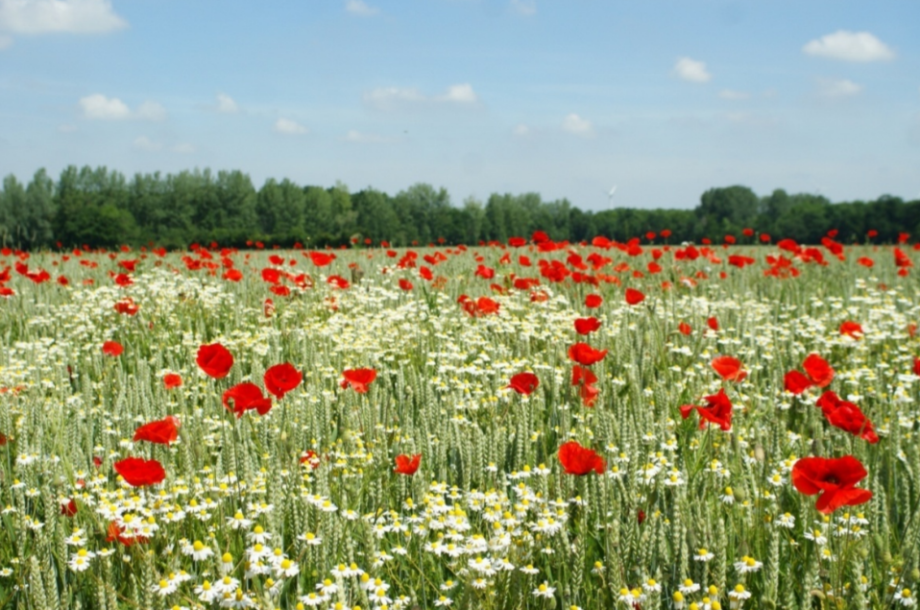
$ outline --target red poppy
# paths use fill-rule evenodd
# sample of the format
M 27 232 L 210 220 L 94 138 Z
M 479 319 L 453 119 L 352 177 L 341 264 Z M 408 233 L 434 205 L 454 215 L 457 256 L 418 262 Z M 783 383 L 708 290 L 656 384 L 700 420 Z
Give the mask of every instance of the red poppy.
M 146 441 L 158 444 L 163 444 L 167 445 L 177 440 L 180 423 L 178 419 L 173 416 L 168 416 L 163 419 L 145 424 L 137 428 L 132 441 Z
M 314 450 L 308 450 L 301 455 L 300 462 L 302 464 L 307 464 L 313 469 L 318 468 L 321 462 L 319 457 Z
M 166 475 L 162 465 L 158 461 L 153 459 L 149 460 L 133 457 L 129 457 L 114 463 L 114 469 L 127 483 L 133 487 L 143 487 L 157 484 L 164 480 Z
M 400 289 L 407 291 L 411 291 L 413 288 L 413 284 L 408 280 L 404 278 L 401 278 L 398 283 Z
M 7 444 L 9 439 L 4 434 L 0 433 L 0 446 L 3 446 Z
M 913 367 L 913 371 L 915 375 L 920 376 L 920 358 L 915 357 Z
M 803 362 L 803 368 L 813 383 L 819 387 L 823 388 L 828 386 L 831 382 L 834 375 L 834 371 L 827 361 L 817 354 L 812 352 Z
M 414 475 L 420 466 L 421 454 L 416 454 L 411 456 L 407 455 L 397 455 L 395 458 L 395 465 L 394 472 L 405 475 Z
M 605 460 L 597 453 L 593 450 L 582 446 L 577 441 L 569 441 L 560 446 L 558 453 L 558 458 L 566 473 L 581 476 L 589 473 L 593 471 L 602 475 L 606 467 Z
M 645 299 L 645 295 L 641 291 L 631 288 L 627 288 L 625 292 L 625 298 L 626 302 L 630 305 L 635 305 L 641 302 Z
M 572 386 L 580 386 L 579 393 L 585 407 L 593 407 L 600 390 L 593 385 L 598 380 L 596 376 L 590 369 L 574 364 L 572 372 Z
M 330 264 L 336 258 L 336 254 L 330 254 L 318 252 L 310 252 L 304 254 L 309 256 L 309 257 L 315 266 L 322 267 Z
M 839 331 L 841 335 L 847 335 L 854 339 L 860 339 L 864 333 L 860 324 L 852 321 L 846 321 L 841 324 Z
M 60 514 L 67 517 L 73 517 L 78 511 L 78 506 L 73 498 L 69 498 L 61 501 L 61 505 Z
M 588 294 L 585 298 L 585 307 L 590 308 L 596 308 L 600 307 L 603 303 L 603 299 L 600 295 L 594 294 Z
M 742 370 L 742 364 L 740 360 L 731 356 L 719 356 L 710 363 L 712 367 L 723 380 L 739 382 L 743 381 L 747 376 L 747 372 Z
M 707 324 L 710 329 L 714 331 L 718 331 L 719 329 L 719 325 L 718 321 L 716 317 L 709 317 L 707 320 Z
M 130 297 L 117 301 L 114 305 L 114 309 L 118 314 L 133 316 L 138 312 L 139 308 Z
M 786 373 L 784 377 L 784 385 L 785 389 L 795 395 L 800 395 L 815 384 L 804 374 L 796 370 L 793 370 Z
M 103 354 L 115 357 L 119 356 L 123 353 L 124 349 L 120 343 L 116 341 L 107 341 L 103 343 L 102 350 Z
M 843 506 L 854 506 L 868 502 L 873 496 L 871 490 L 857 489 L 854 485 L 867 476 L 867 472 L 862 464 L 854 456 L 848 455 L 840 458 L 832 459 L 817 457 L 802 458 L 795 463 L 792 470 L 792 482 L 798 491 L 806 495 L 822 494 L 816 503 L 816 509 L 823 513 L 828 514 Z
M 529 395 L 539 386 L 539 380 L 535 374 L 528 372 L 522 372 L 512 376 L 507 387 L 512 389 L 519 394 L 525 395 Z
M 290 296 L 291 292 L 290 287 L 283 285 L 274 285 L 269 287 L 269 291 L 278 296 L 285 297 Z
M 302 375 L 294 366 L 289 363 L 281 363 L 271 367 L 265 372 L 263 380 L 266 391 L 281 400 L 285 394 L 294 389 L 302 382 Z
M 377 378 L 377 370 L 370 368 L 362 368 L 360 369 L 346 369 L 342 374 L 344 378 L 340 385 L 344 389 L 349 386 L 359 393 L 368 393 L 368 386 Z
M 874 261 L 870 258 L 866 257 L 862 257 L 857 260 L 857 263 L 868 268 L 872 268 L 874 265 Z
M 707 406 L 687 405 L 680 406 L 680 413 L 685 420 L 693 410 L 696 410 L 701 417 L 699 425 L 700 429 L 704 428 L 706 421 L 719 425 L 723 431 L 729 431 L 731 428 L 731 420 L 733 407 L 727 395 L 725 394 L 724 389 L 720 389 L 716 395 L 704 396 Z
M 242 417 L 243 413 L 247 410 L 254 409 L 261 415 L 265 415 L 272 407 L 271 399 L 264 396 L 261 389 L 256 385 L 250 382 L 244 382 L 232 387 L 225 391 L 222 396 L 222 401 L 225 408 L 235 413 L 238 418 Z M 231 399 L 233 402 L 232 408 L 230 403 Z
M 579 318 L 574 321 L 575 330 L 578 334 L 587 335 L 597 330 L 601 327 L 601 321 L 593 317 L 586 318 Z
M 597 350 L 585 343 L 579 342 L 570 347 L 568 352 L 570 359 L 584 366 L 590 366 L 604 359 L 608 350 Z
M 173 373 L 169 373 L 164 376 L 163 381 L 164 385 L 166 389 L 171 389 L 182 386 L 182 379 L 180 375 Z
M 223 275 L 223 279 L 228 281 L 237 282 L 241 281 L 243 279 L 243 275 L 241 271 L 237 269 L 228 269 Z
M 221 379 L 227 376 L 234 363 L 234 359 L 231 353 L 220 343 L 199 346 L 196 361 L 199 367 L 209 376 L 216 379 Z
M 824 415 L 831 425 L 861 438 L 872 444 L 878 443 L 879 438 L 875 432 L 872 422 L 866 417 L 858 406 L 851 402 L 842 400 L 834 391 L 827 391 L 817 400 L 816 405 L 821 408 Z
M 112 542 L 116 540 L 124 546 L 131 546 L 134 544 L 138 543 L 142 544 L 147 542 L 147 537 L 133 535 L 125 536 L 125 528 L 119 526 L 116 521 L 111 521 L 108 525 L 106 542 Z
M 685 336 L 689 336 L 692 332 L 692 328 L 689 324 L 685 322 L 681 322 L 678 327 L 679 332 Z

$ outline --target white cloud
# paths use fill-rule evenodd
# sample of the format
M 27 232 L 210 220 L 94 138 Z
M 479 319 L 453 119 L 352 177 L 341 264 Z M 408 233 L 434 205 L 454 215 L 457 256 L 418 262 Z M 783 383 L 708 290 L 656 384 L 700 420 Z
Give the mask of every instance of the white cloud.
M 344 139 L 349 142 L 360 143 L 382 143 L 389 142 L 390 139 L 377 134 L 361 132 L 354 130 L 349 130 Z
M 470 84 L 464 83 L 450 86 L 446 94 L 437 98 L 438 101 L 453 102 L 464 104 L 469 104 L 478 102 L 478 97 Z
M 862 86 L 846 79 L 832 79 L 820 78 L 818 81 L 819 92 L 822 96 L 835 98 L 846 97 L 850 97 L 856 95 L 862 91 Z
M 750 94 L 746 92 L 726 89 L 719 92 L 719 97 L 723 99 L 736 101 L 750 99 Z
M 802 48 L 803 52 L 809 55 L 852 62 L 866 62 L 888 60 L 894 59 L 895 55 L 894 51 L 869 32 L 852 32 L 841 30 L 809 42 Z
M 239 110 L 239 106 L 230 96 L 223 93 L 217 93 L 217 104 L 216 111 L 223 113 L 237 113 Z
M 166 111 L 164 107 L 156 102 L 150 101 L 146 101 L 140 105 L 134 115 L 138 119 L 158 121 L 166 119 Z
M 80 99 L 79 103 L 85 118 L 92 119 L 115 120 L 128 118 L 131 113 L 127 105 L 117 98 L 108 98 L 101 94 L 94 94 Z
M 688 57 L 680 57 L 677 61 L 674 67 L 674 73 L 680 78 L 690 82 L 703 83 L 708 82 L 712 78 L 710 73 L 706 71 L 706 66 L 704 62 L 694 60 Z
M 57 32 L 84 33 L 103 33 L 128 27 L 128 22 L 113 12 L 110 0 L 0 0 L 0 30 L 26 34 L 37 34 Z
M 533 0 L 511 0 L 511 8 L 517 13 L 524 16 L 531 16 L 535 14 L 537 10 Z
M 167 115 L 165 108 L 157 102 L 145 101 L 134 112 L 119 98 L 109 98 L 102 94 L 93 94 L 79 99 L 79 104 L 82 110 L 83 117 L 87 119 L 110 120 L 138 119 L 159 121 L 165 119 Z
M 562 128 L 569 133 L 583 137 L 594 137 L 594 131 L 593 126 L 590 121 L 582 118 L 577 113 L 571 113 L 565 117 L 562 124 Z
M 428 96 L 413 88 L 385 87 L 372 90 L 363 94 L 363 100 L 366 105 L 382 110 L 392 110 L 410 105 L 429 104 L 446 104 L 469 105 L 478 103 L 479 99 L 469 82 L 450 86 L 443 95 Z
M 13 38 L 4 35 L 0 35 L 0 50 L 3 50 L 12 46 L 14 42 Z
M 378 14 L 380 9 L 368 5 L 362 0 L 348 0 L 346 3 L 346 11 L 354 15 L 365 17 L 369 17 Z
M 192 144 L 188 143 L 181 143 L 172 147 L 172 151 L 181 154 L 190 154 L 196 152 L 196 148 Z
M 307 133 L 307 129 L 298 123 L 292 120 L 283 118 L 279 118 L 274 125 L 274 131 L 278 133 L 290 135 L 301 135 Z
M 140 136 L 135 139 L 133 144 L 136 149 L 149 152 L 157 151 L 161 149 L 162 145 L 159 143 L 152 141 L 145 136 Z
M 525 124 L 520 124 L 515 127 L 513 131 L 513 135 L 520 137 L 526 137 L 531 135 L 532 131 L 530 127 Z

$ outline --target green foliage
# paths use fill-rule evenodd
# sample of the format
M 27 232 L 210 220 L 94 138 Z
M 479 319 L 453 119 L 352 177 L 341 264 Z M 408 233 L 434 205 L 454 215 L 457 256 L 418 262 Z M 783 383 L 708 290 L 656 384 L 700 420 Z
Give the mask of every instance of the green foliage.
M 877 230 L 876 244 L 896 241 L 901 232 L 920 232 L 920 200 L 908 202 L 885 194 L 874 201 L 858 201 L 833 204 L 822 195 L 790 194 L 780 188 L 761 198 L 744 185 L 707 189 L 696 209 L 643 209 L 617 208 L 584 212 L 566 199 L 544 201 L 538 193 L 492 194 L 483 202 L 471 197 L 454 206 L 448 190 L 420 182 L 392 196 L 370 187 L 353 193 L 341 182 L 330 188 L 298 185 L 289 180 L 268 179 L 257 191 L 248 175 L 238 171 L 193 170 L 170 174 L 136 174 L 129 182 L 121 173 L 98 168 L 68 166 L 55 183 L 42 168 L 24 185 L 11 175 L 4 179 L 0 193 L 0 244 L 34 250 L 55 246 L 110 246 L 123 243 L 156 244 L 171 248 L 214 241 L 229 246 L 261 241 L 267 245 L 319 247 L 345 245 L 355 236 L 398 246 L 506 241 L 511 237 L 528 237 L 539 229 L 555 240 L 589 241 L 598 234 L 620 242 L 669 229 L 671 243 L 709 239 L 718 244 L 729 234 L 741 239 L 743 229 L 751 228 L 776 240 L 787 236 L 805 244 L 818 244 L 831 228 L 839 230 L 836 239 L 845 243 L 863 242 L 869 229 Z

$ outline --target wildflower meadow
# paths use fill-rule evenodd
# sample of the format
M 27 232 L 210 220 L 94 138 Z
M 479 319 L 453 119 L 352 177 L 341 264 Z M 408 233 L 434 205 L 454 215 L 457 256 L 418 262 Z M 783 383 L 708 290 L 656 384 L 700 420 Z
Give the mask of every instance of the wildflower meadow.
M 544 233 L 485 245 L 391 249 L 386 243 L 331 250 L 230 249 L 211 244 L 173 252 L 156 248 L 25 252 L 3 249 L 0 260 L 0 607 L 36 609 L 259 608 L 358 610 L 454 608 L 495 610 L 900 608 L 914 606 L 920 584 L 920 448 L 917 439 L 920 362 L 920 297 L 914 264 L 920 254 L 904 234 L 896 245 L 841 244 L 830 233 L 817 248 L 746 232 L 719 245 L 668 244 L 668 231 L 621 243 L 602 238 L 580 243 L 553 242 Z

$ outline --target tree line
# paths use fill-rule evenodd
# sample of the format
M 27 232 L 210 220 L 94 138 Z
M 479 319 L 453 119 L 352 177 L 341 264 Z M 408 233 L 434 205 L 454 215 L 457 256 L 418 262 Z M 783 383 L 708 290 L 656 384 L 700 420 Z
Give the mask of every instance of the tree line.
M 869 231 L 877 232 L 874 242 L 893 242 L 901 232 L 920 233 L 920 200 L 908 201 L 885 194 L 874 200 L 833 203 L 817 194 L 790 194 L 780 188 L 760 198 L 746 186 L 719 187 L 705 191 L 695 209 L 650 209 L 618 208 L 584 212 L 564 198 L 545 202 L 538 193 L 490 195 L 485 202 L 470 197 L 455 205 L 446 189 L 420 183 L 392 195 L 370 188 L 351 193 L 341 182 L 330 188 L 299 185 L 289 180 L 268 179 L 258 190 L 242 171 L 193 170 L 172 174 L 136 174 L 131 178 L 105 168 L 68 166 L 55 181 L 41 168 L 27 185 L 8 174 L 0 191 L 0 242 L 3 246 L 30 249 L 79 246 L 110 247 L 122 244 L 152 244 L 181 249 L 194 242 L 240 247 L 256 242 L 289 246 L 299 243 L 312 248 L 345 244 L 356 238 L 400 246 L 489 242 L 543 231 L 555 240 L 583 241 L 601 235 L 620 241 L 668 229 L 671 242 L 712 240 L 720 243 L 727 234 L 741 239 L 745 228 L 777 238 L 791 237 L 801 243 L 816 243 L 833 228 L 838 231 L 836 239 L 845 243 L 864 241 Z

